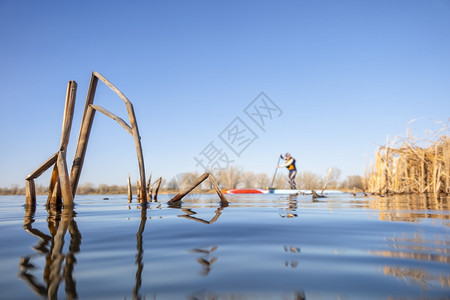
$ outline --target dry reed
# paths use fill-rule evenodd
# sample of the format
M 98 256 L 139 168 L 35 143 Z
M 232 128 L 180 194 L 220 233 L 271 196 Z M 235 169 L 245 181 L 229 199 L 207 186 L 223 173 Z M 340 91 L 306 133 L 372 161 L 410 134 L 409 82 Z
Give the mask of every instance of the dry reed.
M 381 146 L 375 154 L 375 161 L 370 170 L 368 175 L 365 179 L 364 185 L 370 193 L 383 195 L 392 194 L 417 194 L 430 193 L 437 196 L 450 193 L 450 139 L 448 135 L 448 126 L 434 133 L 434 141 L 427 140 L 427 147 L 418 146 L 419 142 L 416 138 L 410 136 L 405 139 L 400 139 L 396 138 L 391 144 L 387 141 L 385 146 Z

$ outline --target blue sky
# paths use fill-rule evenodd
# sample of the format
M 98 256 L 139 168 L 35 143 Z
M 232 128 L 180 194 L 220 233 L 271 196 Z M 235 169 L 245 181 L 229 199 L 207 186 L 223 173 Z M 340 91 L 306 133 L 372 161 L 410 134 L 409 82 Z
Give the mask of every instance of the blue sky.
M 103 1 L 51 2 L 0 0 L 0 65 L 1 109 L 0 186 L 23 185 L 27 175 L 58 150 L 66 87 L 69 80 L 78 82 L 77 100 L 67 161 L 70 167 L 78 135 L 84 103 L 92 70 L 101 73 L 113 83 L 133 102 L 141 135 L 147 173 L 169 179 L 179 173 L 199 170 L 194 160 L 211 142 L 237 166 L 256 172 L 273 173 L 279 153 L 291 152 L 301 169 L 324 175 L 330 166 L 342 169 L 342 180 L 348 175 L 362 174 L 373 158 L 377 145 L 385 143 L 386 137 L 404 136 L 410 120 L 420 119 L 411 125 L 416 135 L 425 136 L 425 131 L 440 128 L 434 121 L 448 122 L 450 108 L 450 1 L 445 1 Z M 129 172 L 134 180 L 139 177 L 133 138 L 112 120 L 97 113 L 80 182 L 125 184 Z M 238 117 L 253 130 L 257 138 L 238 156 L 218 137 Z M 283 112 L 268 121 L 264 132 L 249 119 L 244 110 L 263 91 Z M 121 99 L 100 84 L 94 102 L 126 119 L 126 111 Z M 36 182 L 47 185 L 48 173 Z

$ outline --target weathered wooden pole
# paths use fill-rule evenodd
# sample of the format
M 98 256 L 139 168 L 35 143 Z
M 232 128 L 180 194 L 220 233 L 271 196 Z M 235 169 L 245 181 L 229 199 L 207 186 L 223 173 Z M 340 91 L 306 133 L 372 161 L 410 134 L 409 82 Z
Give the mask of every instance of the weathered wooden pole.
M 65 208 L 68 207 L 73 207 L 73 197 L 71 189 L 70 181 L 67 167 L 65 150 L 64 152 L 62 149 L 59 153 L 57 162 L 60 188 L 63 200 L 63 204 Z
M 35 205 L 36 203 L 36 196 L 35 189 L 34 185 L 34 179 L 38 178 L 41 175 L 49 168 L 56 163 L 58 153 L 56 153 L 53 155 L 46 161 L 34 171 L 26 177 L 26 205 Z M 29 181 L 33 181 L 31 184 Z
M 131 203 L 132 201 L 132 190 L 131 183 L 130 174 L 128 174 L 127 184 L 128 190 L 128 203 Z
M 76 95 L 77 87 L 77 83 L 74 81 L 69 81 L 67 89 L 64 113 L 62 127 L 60 145 L 60 151 L 66 152 L 69 141 L 73 118 Z M 57 164 L 55 164 L 52 175 L 49 187 L 49 196 L 47 200 L 47 208 L 51 205 L 59 205 L 61 202 L 61 192 L 59 176 L 60 172 L 57 167 Z M 64 161 L 65 159 L 65 153 L 64 155 Z
M 226 198 L 217 184 L 212 174 L 209 174 L 209 178 L 214 187 L 215 190 L 221 200 L 221 205 L 224 206 L 228 205 L 228 202 Z
M 133 133 L 131 127 L 121 118 L 109 111 L 102 107 L 98 105 L 91 104 L 90 107 L 102 113 L 111 118 L 117 122 L 130 134 L 133 135 Z
M 137 189 L 136 194 L 137 194 L 137 198 L 138 202 L 143 202 L 142 199 L 141 191 L 142 193 L 141 185 L 141 181 L 139 180 L 137 180 L 137 184 L 136 185 Z
M 54 165 L 54 169 L 51 178 L 49 188 L 49 196 L 46 204 L 49 205 L 53 195 L 58 196 L 58 192 L 53 193 L 58 181 L 58 172 L 56 164 L 59 153 L 58 151 L 26 178 L 26 205 L 35 205 L 36 197 L 34 179 L 38 177 L 51 166 Z M 60 146 L 60 150 L 66 151 L 69 140 L 72 123 L 73 118 L 77 87 L 77 83 L 74 81 L 69 81 L 67 87 L 62 128 Z
M 147 186 L 146 187 L 148 195 L 147 196 L 148 201 L 152 202 L 152 189 L 153 191 L 151 183 L 152 174 L 151 173 L 147 182 Z
M 328 180 L 332 170 L 332 168 L 329 168 L 328 171 L 324 184 L 322 188 L 321 194 L 322 196 L 327 185 Z
M 76 95 L 77 87 L 77 83 L 74 81 L 70 81 L 68 84 L 66 96 L 65 106 L 62 127 L 61 139 L 60 144 L 60 151 L 67 151 L 67 146 L 69 142 L 70 134 L 72 125 L 74 110 Z
M 138 127 L 135 116 L 134 109 L 132 104 L 124 94 L 108 80 L 103 76 L 99 73 L 93 71 L 93 76 L 95 76 L 103 82 L 119 96 L 125 103 L 129 118 L 136 149 L 138 160 L 140 175 L 140 180 L 142 184 L 140 188 L 141 195 L 141 202 L 147 202 L 147 195 L 145 182 L 146 182 L 144 161 L 142 149 Z
M 160 187 L 162 181 L 162 177 L 159 177 L 157 181 L 152 185 L 155 185 L 156 184 L 155 194 L 154 195 L 154 200 L 157 201 L 157 198 Z
M 25 205 L 28 207 L 29 206 L 34 206 L 36 203 L 36 197 L 35 184 L 34 179 L 29 179 L 25 181 L 26 185 L 26 201 Z
M 142 149 L 139 132 L 135 116 L 133 107 L 131 103 L 132 102 L 127 102 L 126 105 L 128 112 L 133 133 L 138 160 L 139 166 L 140 176 L 140 180 L 143 184 L 140 187 L 140 189 L 142 196 L 141 202 L 147 202 L 147 194 L 145 184 L 145 171 L 143 154 Z
M 93 102 L 98 82 L 98 78 L 93 73 L 91 77 L 90 85 L 88 90 L 85 107 L 84 109 L 81 126 L 75 155 L 71 171 L 70 176 L 72 195 L 75 196 L 85 156 L 93 121 L 95 114 L 95 110 L 90 106 Z

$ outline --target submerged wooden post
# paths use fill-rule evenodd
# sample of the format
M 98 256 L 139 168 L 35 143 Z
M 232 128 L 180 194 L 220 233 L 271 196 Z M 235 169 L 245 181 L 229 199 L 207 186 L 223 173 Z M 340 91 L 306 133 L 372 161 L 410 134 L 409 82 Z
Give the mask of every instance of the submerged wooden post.
M 137 184 L 136 185 L 137 189 L 136 194 L 137 194 L 137 198 L 138 202 L 143 202 L 142 199 L 143 198 L 141 193 L 142 193 L 141 185 L 141 181 L 139 180 L 137 180 Z
M 154 196 L 154 200 L 157 201 L 157 198 L 160 186 L 162 181 L 162 177 L 159 177 L 157 181 L 152 185 L 155 185 L 156 183 L 156 187 Z
M 78 141 L 74 159 L 70 175 L 71 187 L 72 191 L 72 195 L 75 196 L 84 161 L 85 156 L 93 121 L 95 114 L 95 110 L 89 105 L 93 103 L 98 81 L 98 78 L 92 73 L 90 84 L 88 91 L 84 110 L 82 120 Z
M 128 185 L 128 203 L 131 203 L 132 201 L 132 192 L 131 183 L 130 174 L 128 174 L 127 187 Z
M 219 196 L 221 200 L 221 204 L 224 205 L 228 205 L 228 202 L 226 198 L 220 189 L 215 180 L 212 174 L 209 174 L 209 178 L 214 187 L 215 190 L 218 195 Z
M 60 151 L 67 151 L 67 146 L 69 142 L 70 134 L 72 125 L 76 95 L 77 87 L 77 83 L 74 81 L 70 81 L 67 88 L 66 99 L 64 113 L 62 128 L 61 138 L 60 145 Z
M 67 168 L 66 157 L 65 151 L 60 151 L 58 157 L 57 163 L 58 169 L 59 181 L 63 200 L 63 204 L 65 208 L 69 207 L 73 207 L 73 199 L 70 182 L 69 176 Z
M 35 184 L 34 179 L 30 178 L 32 179 L 26 180 L 26 203 L 25 203 L 27 207 L 30 206 L 34 206 L 36 203 L 36 197 Z
M 65 106 L 61 133 L 60 148 L 61 151 L 66 151 L 70 136 L 73 118 L 75 101 L 76 97 L 77 83 L 74 81 L 69 81 L 67 88 Z M 59 180 L 58 176 L 59 172 L 57 168 L 57 164 L 55 164 L 52 174 L 49 187 L 49 195 L 47 201 L 47 208 L 51 205 L 57 205 L 61 203 L 61 190 L 59 184 Z
M 147 196 L 145 184 L 145 171 L 143 155 L 139 132 L 135 116 L 133 107 L 131 103 L 132 102 L 127 102 L 126 105 L 128 112 L 133 133 L 134 140 L 135 142 L 135 146 L 137 153 L 138 160 L 139 166 L 140 176 L 142 184 L 140 187 L 141 197 L 141 202 L 147 202 Z
M 147 190 L 148 196 L 147 194 L 148 200 L 149 201 L 153 200 L 152 199 L 152 188 L 151 181 L 152 175 L 151 173 L 147 182 Z
M 329 168 L 328 171 L 324 184 L 322 188 L 321 194 L 322 196 L 327 185 L 328 180 L 332 170 L 332 168 Z
M 59 151 L 49 159 L 26 178 L 26 205 L 35 205 L 36 197 L 34 179 L 38 177 L 54 164 L 54 167 L 49 186 L 49 196 L 47 200 L 47 205 L 49 205 L 54 194 L 58 198 L 58 188 L 54 193 L 54 189 L 58 184 L 58 180 L 57 159 L 59 155 Z M 73 117 L 77 87 L 77 83 L 74 81 L 69 81 L 67 87 L 62 128 L 60 146 L 60 151 L 66 151 L 69 140 Z

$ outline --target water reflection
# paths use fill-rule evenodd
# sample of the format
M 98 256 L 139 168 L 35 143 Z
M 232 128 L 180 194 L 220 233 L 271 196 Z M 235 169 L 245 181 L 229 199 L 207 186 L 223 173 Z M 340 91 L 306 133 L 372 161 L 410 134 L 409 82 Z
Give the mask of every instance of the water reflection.
M 295 246 L 289 245 L 290 246 L 285 245 L 283 248 L 286 253 L 294 254 L 298 254 L 301 252 L 300 248 Z M 296 268 L 298 265 L 298 260 L 294 259 L 290 259 L 292 260 L 286 260 L 284 265 L 287 267 Z
M 298 216 L 297 212 L 297 208 L 298 202 L 297 195 L 289 195 L 287 199 L 288 200 L 287 207 L 280 209 L 280 211 L 279 213 L 282 218 L 293 218 Z
M 141 205 L 141 216 L 140 225 L 138 231 L 136 235 L 136 247 L 137 249 L 136 260 L 135 262 L 137 266 L 135 277 L 136 282 L 135 286 L 133 290 L 133 299 L 142 299 L 139 295 L 139 291 L 141 287 L 142 281 L 142 272 L 144 267 L 143 260 L 143 233 L 145 228 L 147 217 L 147 205 Z
M 414 233 L 413 236 L 406 234 L 400 237 L 396 237 L 386 238 L 387 242 L 388 250 L 381 250 L 371 251 L 372 255 L 388 258 L 413 260 L 430 261 L 446 264 L 450 263 L 449 249 L 450 241 L 446 240 L 440 240 L 437 236 L 433 239 L 424 238 L 421 233 Z M 426 287 L 434 282 L 439 282 L 441 287 L 450 287 L 450 276 L 440 273 L 431 273 L 417 267 L 409 267 L 395 266 L 384 265 L 383 269 L 384 275 L 394 276 L 408 283 L 412 281 L 424 287 Z
M 178 217 L 184 218 L 192 220 L 203 223 L 204 224 L 212 224 L 217 221 L 217 220 L 221 214 L 221 212 L 223 209 L 223 207 L 219 207 L 215 212 L 215 215 L 209 220 L 197 217 L 193 217 L 198 213 L 192 210 L 194 209 L 188 208 L 184 208 L 180 209 L 186 214 L 182 215 L 178 215 Z
M 449 208 L 449 198 L 447 197 L 438 198 L 429 196 L 425 194 L 426 195 L 406 195 L 408 196 L 397 195 L 386 197 L 381 197 L 371 198 L 368 202 L 368 208 L 379 210 L 379 219 L 385 221 L 396 221 L 417 222 L 424 218 L 433 219 L 439 219 L 450 220 L 450 214 L 446 213 L 434 213 L 437 212 L 448 212 Z
M 296 290 L 317 291 L 317 286 L 311 278 L 318 274 L 331 281 L 348 279 L 363 282 L 366 277 L 377 282 L 399 282 L 398 288 L 409 291 L 420 288 L 421 290 L 434 289 L 439 294 L 450 287 L 448 266 L 450 264 L 450 241 L 447 234 L 449 216 L 447 200 L 419 198 L 417 201 L 412 197 L 370 197 L 361 199 L 341 195 L 341 198 L 331 197 L 314 203 L 309 196 L 266 197 L 259 204 L 256 198 L 234 198 L 229 207 L 219 206 L 214 198 L 209 202 L 186 202 L 175 205 L 159 203 L 146 206 L 137 205 L 127 211 L 124 206 L 116 206 L 125 211 L 126 218 L 140 221 L 126 229 L 120 221 L 123 215 L 111 222 L 110 238 L 114 239 L 118 233 L 130 238 L 119 247 L 131 260 L 122 266 L 120 261 L 108 270 L 131 267 L 124 293 L 134 299 L 146 298 L 150 290 L 156 294 L 166 292 L 168 285 L 164 277 L 188 278 L 187 282 L 175 287 L 173 293 L 180 293 L 178 296 L 189 299 L 256 298 L 281 291 L 280 286 L 291 293 L 273 295 L 272 298 L 305 299 L 305 294 Z M 63 281 L 65 287 L 65 298 L 78 298 L 74 269 L 82 241 L 73 210 L 48 211 L 47 223 L 48 233 L 34 227 L 36 210 L 30 208 L 25 211 L 23 229 L 38 239 L 33 254 L 20 258 L 20 276 L 38 296 L 55 298 Z M 229 274 L 237 274 L 233 279 L 238 285 L 240 280 L 253 284 L 241 294 L 217 292 L 217 278 L 230 278 Z M 344 279 L 336 279 L 334 271 L 329 271 L 327 265 L 344 269 Z M 102 222 L 109 212 L 94 213 L 88 218 Z M 37 275 L 40 258 L 42 262 L 45 258 L 45 266 L 39 278 Z M 184 233 L 201 228 L 201 234 L 187 237 Z M 64 238 L 68 231 L 70 235 L 70 244 L 64 248 Z M 245 264 L 245 276 L 234 272 Z M 258 290 L 259 279 L 268 289 Z M 78 269 L 79 283 L 86 279 Z M 323 282 L 329 290 L 334 288 L 333 283 Z M 423 222 L 424 219 L 443 220 L 443 222 Z M 275 273 L 280 283 L 272 284 Z M 171 273 L 176 266 L 178 275 Z M 84 292 L 80 285 L 78 291 L 81 294 Z M 103 295 L 90 295 L 87 297 L 98 297 Z M 85 245 L 86 254 L 91 254 Z M 89 235 L 85 233 L 85 244 Z M 76 209 L 86 209 L 87 205 Z M 346 292 L 352 296 L 350 288 Z M 181 218 L 195 222 L 182 221 Z M 103 285 L 104 279 L 98 279 Z M 408 290 L 404 286 L 413 286 Z
M 43 278 L 46 283 L 40 283 L 32 273 L 35 269 L 35 265 L 31 262 L 35 255 L 26 256 L 21 258 L 19 266 L 21 270 L 19 276 L 26 281 L 33 291 L 42 296 L 46 296 L 50 299 L 56 299 L 60 283 L 64 278 L 66 298 L 70 299 L 77 298 L 76 283 L 72 275 L 76 261 L 75 254 L 79 252 L 82 238 L 74 219 L 75 213 L 72 209 L 64 209 L 62 213 L 56 210 L 49 212 L 49 216 L 47 220 L 50 236 L 37 229 L 33 228 L 35 208 L 26 208 L 23 227 L 29 233 L 39 238 L 39 243 L 34 247 L 38 255 L 45 255 L 45 267 L 43 273 Z M 70 234 L 70 241 L 68 253 L 64 255 L 62 251 L 64 246 L 64 236 L 68 230 Z M 65 266 L 62 265 L 65 260 Z
M 411 268 L 395 266 L 384 266 L 383 271 L 386 276 L 393 276 L 401 280 L 408 284 L 416 284 L 424 288 L 428 288 L 431 284 L 438 283 L 441 288 L 446 288 L 450 287 L 450 277 L 442 274 L 433 274 L 422 269 L 418 268 Z
M 210 248 L 205 248 L 207 249 L 199 248 L 198 248 L 190 250 L 190 252 L 198 254 L 202 255 L 201 256 L 197 258 L 197 262 L 202 266 L 202 270 L 199 275 L 205 276 L 209 275 L 210 272 L 212 268 L 213 263 L 217 262 L 217 257 L 212 255 L 213 252 L 217 250 L 218 246 L 213 246 Z
M 306 298 L 304 291 L 285 292 L 282 294 L 266 295 L 262 296 L 261 294 L 254 293 L 256 294 L 232 293 L 220 294 L 212 291 L 206 290 L 201 290 L 193 293 L 186 298 L 192 300 L 206 300 L 229 299 L 274 299 L 297 300 L 305 300 Z

